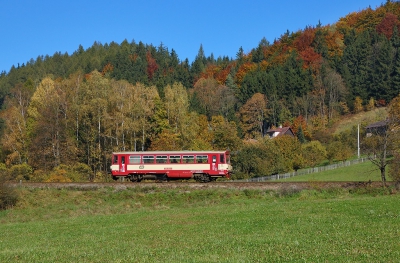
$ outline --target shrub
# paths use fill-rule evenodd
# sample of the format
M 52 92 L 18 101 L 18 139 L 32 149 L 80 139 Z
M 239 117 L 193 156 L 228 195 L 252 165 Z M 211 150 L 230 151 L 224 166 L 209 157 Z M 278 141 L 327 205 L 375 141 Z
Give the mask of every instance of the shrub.
M 295 185 L 285 185 L 278 189 L 277 194 L 278 197 L 291 197 L 296 196 L 303 191 L 303 190 Z
M 312 141 L 310 142 L 302 145 L 303 155 L 304 160 L 306 165 L 311 166 L 309 167 L 314 167 L 318 164 L 322 162 L 326 157 L 326 150 L 324 146 L 318 141 Z
M 5 164 L 4 163 L 0 163 L 0 181 L 7 181 L 11 180 L 11 178 L 10 174 L 7 169 Z
M 46 174 L 41 177 L 39 181 L 52 182 L 85 182 L 89 181 L 93 173 L 88 165 L 82 163 L 78 163 L 74 165 L 70 165 L 62 164 L 58 166 L 53 168 L 49 173 L 40 172 Z M 40 178 L 36 174 L 35 177 Z
M 92 176 L 93 176 L 93 172 L 90 167 L 86 164 L 82 163 L 77 163 L 72 167 L 72 171 L 76 174 L 79 174 L 79 177 L 81 181 L 89 181 Z
M 32 176 L 33 172 L 33 170 L 31 166 L 25 163 L 24 164 L 20 164 L 12 166 L 9 170 L 10 172 L 10 174 L 13 180 L 17 181 L 22 180 L 30 180 Z
M 340 141 L 334 141 L 329 144 L 327 148 L 327 158 L 331 164 L 334 160 L 339 161 L 344 161 L 348 159 L 353 155 L 352 150 L 349 145 L 345 144 Z
M 0 210 L 4 210 L 9 208 L 13 206 L 17 203 L 18 199 L 17 193 L 16 193 L 14 189 L 5 183 L 5 180 L 0 180 Z

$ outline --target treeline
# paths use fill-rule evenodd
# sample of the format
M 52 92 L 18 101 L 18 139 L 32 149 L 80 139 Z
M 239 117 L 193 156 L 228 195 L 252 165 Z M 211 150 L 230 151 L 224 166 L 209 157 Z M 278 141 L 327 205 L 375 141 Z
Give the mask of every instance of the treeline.
M 80 169 L 93 171 L 95 175 L 106 173 L 110 164 L 111 152 L 115 151 L 172 150 L 188 149 L 186 150 L 224 149 L 228 147 L 233 150 L 238 150 L 240 142 L 235 122 L 229 122 L 221 116 L 213 116 L 210 121 L 203 115 L 189 111 L 189 98 L 187 90 L 182 84 L 178 83 L 164 87 L 164 95 L 161 99 L 156 86 L 146 86 L 139 82 L 134 85 L 126 81 L 107 78 L 97 71 L 87 74 L 76 73 L 65 79 L 54 80 L 50 78 L 44 78 L 36 88 L 28 82 L 24 85 L 18 85 L 11 90 L 5 102 L 6 108 L 2 111 L 1 116 L 5 122 L 5 128 L 2 137 L 2 148 L 7 166 L 27 164 L 36 171 L 37 177 L 28 179 L 42 179 L 39 174 L 45 174 L 63 165 L 65 169 L 72 169 L 76 166 Z
M 239 154 L 283 147 L 279 142 L 263 142 L 267 128 L 280 125 L 291 126 L 296 135 L 303 139 L 298 142 L 319 141 L 326 152 L 332 142 L 346 144 L 348 135 L 331 136 L 328 130 L 341 116 L 385 105 L 398 95 L 400 90 L 400 46 L 399 27 L 400 3 L 388 1 L 375 10 L 369 8 L 342 18 L 334 25 L 308 27 L 297 32 L 287 32 L 271 44 L 265 38 L 247 55 L 240 47 L 235 58 L 206 56 L 202 46 L 193 62 L 179 60 L 177 53 L 161 44 L 157 47 L 133 41 L 107 44 L 96 43 L 85 51 L 81 45 L 72 55 L 56 53 L 52 56 L 42 56 L 0 74 L 1 133 L 1 158 L 8 168 L 28 169 L 26 180 L 36 171 L 36 180 L 64 178 L 58 168 L 69 174 L 91 173 L 90 178 L 108 171 L 110 152 L 128 150 L 228 149 Z M 297 157 L 281 151 L 285 158 L 277 161 L 273 170 L 263 172 L 272 173 L 296 169 L 308 165 L 316 165 L 307 158 L 303 161 L 293 162 Z M 237 165 L 245 177 L 259 175 L 261 171 L 248 170 L 237 158 Z M 50 177 L 40 178 L 39 173 L 48 174 L 54 172 Z M 350 146 L 345 152 L 354 152 L 355 148 Z M 273 158 L 259 154 L 265 159 Z M 257 144 L 248 144 L 255 139 Z

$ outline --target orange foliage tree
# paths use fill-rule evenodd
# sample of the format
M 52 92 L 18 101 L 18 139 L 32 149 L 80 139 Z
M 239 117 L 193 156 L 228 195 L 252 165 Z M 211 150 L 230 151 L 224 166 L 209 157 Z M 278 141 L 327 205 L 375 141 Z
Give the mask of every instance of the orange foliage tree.
M 311 140 L 311 135 L 308 128 L 307 123 L 303 116 L 301 115 L 300 115 L 294 119 L 291 127 L 294 133 L 297 135 L 298 132 L 300 127 L 301 127 L 304 135 L 307 140 Z
M 151 81 L 153 79 L 154 73 L 158 68 L 158 66 L 155 59 L 153 57 L 149 50 L 146 54 L 147 66 L 147 71 L 148 77 Z
M 376 26 L 376 28 L 377 32 L 383 34 L 389 39 L 390 39 L 393 33 L 393 28 L 399 26 L 399 22 L 397 16 L 392 13 L 386 13 L 384 18 L 382 19 L 381 23 Z

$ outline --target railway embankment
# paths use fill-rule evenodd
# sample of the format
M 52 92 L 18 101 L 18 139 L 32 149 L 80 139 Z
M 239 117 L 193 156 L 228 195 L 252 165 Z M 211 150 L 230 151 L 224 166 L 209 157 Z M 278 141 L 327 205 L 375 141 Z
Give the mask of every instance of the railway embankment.
M 34 183 L 30 182 L 10 183 L 9 185 L 14 187 L 33 188 L 47 188 L 92 190 L 102 188 L 113 188 L 117 190 L 122 190 L 132 188 L 158 188 L 173 189 L 177 188 L 198 189 L 211 189 L 215 188 L 236 189 L 247 189 L 270 190 L 292 189 L 292 190 L 315 189 L 346 188 L 346 189 L 353 188 L 378 188 L 382 187 L 382 183 L 377 181 L 357 182 L 348 182 L 350 181 L 342 182 L 292 182 L 232 182 L 228 181 L 224 182 L 202 183 L 188 182 L 164 182 L 160 183 L 152 181 L 148 182 L 135 183 L 127 182 L 121 182 L 99 183 L 94 182 L 76 183 Z M 386 182 L 387 187 L 395 186 L 395 182 Z

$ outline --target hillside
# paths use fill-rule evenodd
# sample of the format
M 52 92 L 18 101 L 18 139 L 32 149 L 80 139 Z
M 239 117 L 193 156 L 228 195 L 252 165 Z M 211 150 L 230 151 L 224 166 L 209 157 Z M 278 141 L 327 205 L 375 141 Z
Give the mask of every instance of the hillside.
M 331 161 L 348 158 L 356 149 L 350 132 L 340 134 L 359 122 L 366 122 L 380 117 L 381 111 L 359 114 L 365 109 L 386 107 L 400 92 L 400 3 L 388 1 L 375 10 L 368 8 L 348 15 L 332 25 L 307 26 L 297 32 L 286 32 L 272 43 L 263 38 L 259 45 L 246 54 L 240 48 L 235 59 L 206 57 L 201 46 L 193 63 L 179 60 L 175 50 L 161 44 L 157 47 L 140 42 L 96 43 L 85 51 L 81 45 L 72 55 L 56 53 L 52 56 L 42 56 L 0 75 L 0 127 L 1 135 L 0 162 L 14 179 L 45 181 L 67 180 L 106 180 L 112 151 L 229 149 L 238 155 L 233 159 L 243 177 L 285 172 L 321 162 L 320 157 L 330 156 Z M 271 143 L 264 138 L 268 129 L 278 125 L 290 126 L 296 136 L 293 140 L 279 139 Z M 319 150 L 318 154 L 310 157 L 308 148 Z M 250 146 L 245 142 L 256 140 L 259 144 Z M 239 154 L 245 152 L 247 156 L 238 158 Z M 255 156 L 247 163 L 242 160 Z M 302 142 L 295 141 L 298 135 Z M 329 127 L 336 127 L 334 133 Z M 338 152 L 346 153 L 338 157 Z

